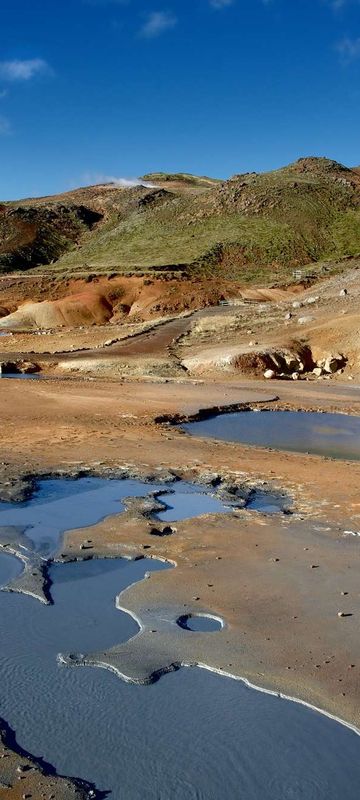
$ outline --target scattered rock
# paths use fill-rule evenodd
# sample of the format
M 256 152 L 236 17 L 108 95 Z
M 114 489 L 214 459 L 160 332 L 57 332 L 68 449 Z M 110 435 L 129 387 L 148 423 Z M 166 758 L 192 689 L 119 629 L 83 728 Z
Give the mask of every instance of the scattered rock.
M 37 364 L 30 362 L 26 361 L 21 363 L 18 367 L 21 373 L 24 374 L 33 374 L 39 371 L 39 368 Z
M 344 297 L 347 296 L 348 292 L 349 291 L 345 288 L 341 289 L 341 290 L 339 294 L 340 297 Z
M 291 376 L 292 380 L 299 380 L 300 377 L 299 372 L 293 372 Z
M 267 369 L 264 373 L 264 378 L 267 379 L 273 379 L 277 376 L 276 375 L 275 371 L 271 369 Z
M 320 377 L 322 376 L 324 371 L 322 367 L 318 366 L 313 369 L 313 373 L 316 377 Z
M 325 372 L 329 374 L 333 374 L 343 367 L 345 366 L 346 360 L 344 356 L 340 354 L 331 355 L 325 359 L 323 366 Z
M 298 324 L 301 325 L 308 324 L 314 321 L 314 317 L 312 316 L 304 316 L 298 318 Z
M 303 307 L 303 303 L 299 301 L 295 301 L 292 303 L 292 307 L 295 309 L 298 309 Z
M 311 305 L 317 303 L 320 299 L 320 297 L 318 296 L 312 296 L 314 297 L 307 298 L 305 302 L 306 302 L 307 305 Z

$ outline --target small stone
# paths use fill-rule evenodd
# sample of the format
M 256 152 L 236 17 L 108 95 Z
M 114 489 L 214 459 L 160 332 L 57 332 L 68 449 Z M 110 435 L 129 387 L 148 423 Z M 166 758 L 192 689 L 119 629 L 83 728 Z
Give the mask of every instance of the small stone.
M 339 294 L 340 297 L 344 297 L 347 296 L 348 292 L 349 291 L 345 288 L 341 289 L 341 290 Z
M 276 375 L 275 371 L 271 369 L 267 369 L 264 373 L 264 378 L 268 380 L 270 379 L 274 379 L 276 376 Z
M 298 318 L 298 323 L 299 325 L 303 325 L 308 324 L 314 321 L 314 317 L 312 316 L 304 316 Z
M 312 564 L 311 567 L 311 569 L 315 569 L 319 568 L 319 565 L 317 564 Z
M 293 372 L 291 376 L 292 380 L 299 380 L 300 377 L 299 372 Z
M 294 301 L 292 304 L 292 306 L 294 309 L 298 309 L 302 307 L 303 305 L 303 303 L 299 301 Z

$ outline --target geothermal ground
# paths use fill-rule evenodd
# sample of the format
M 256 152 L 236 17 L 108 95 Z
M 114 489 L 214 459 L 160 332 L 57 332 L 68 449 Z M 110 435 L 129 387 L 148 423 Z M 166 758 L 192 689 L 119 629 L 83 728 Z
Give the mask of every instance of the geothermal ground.
M 360 296 L 359 264 L 355 259 L 342 274 L 323 279 L 310 287 L 296 285 L 280 290 L 241 290 L 230 283 L 223 295 L 232 305 L 206 307 L 212 301 L 201 284 L 196 287 L 174 279 L 172 296 L 192 292 L 191 302 L 178 309 L 160 302 L 161 281 L 154 280 L 150 288 L 158 299 L 149 312 L 146 279 L 99 279 L 97 284 L 58 285 L 50 297 L 43 299 L 38 287 L 44 278 L 29 277 L 27 296 L 23 279 L 4 279 L 2 304 L 9 312 L 0 322 L 0 350 L 4 379 L 0 381 L 1 437 L 0 499 L 20 501 L 30 495 L 38 478 L 48 476 L 137 477 L 152 482 L 183 479 L 235 496 L 247 496 L 255 489 L 286 494 L 289 513 L 272 515 L 243 508 L 177 521 L 169 536 L 154 535 L 150 504 L 130 501 L 125 511 L 88 528 L 68 532 L 57 556 L 60 561 L 90 557 L 148 556 L 175 563 L 177 568 L 152 574 L 151 579 L 130 587 L 122 596 L 120 605 L 145 623 L 144 632 L 130 643 L 93 657 L 131 679 L 143 682 L 174 664 L 203 664 L 217 671 L 247 679 L 252 684 L 303 701 L 359 729 L 360 648 L 359 463 L 202 438 L 184 432 L 173 423 L 204 417 L 215 411 L 254 409 L 322 411 L 359 416 L 360 341 L 358 328 Z M 8 798 L 91 796 L 91 789 L 48 774 L 47 767 L 20 754 L 13 735 L 3 727 L 0 775 Z M 175 638 L 165 630 L 156 637 L 150 632 L 162 608 L 172 605 L 187 614 L 205 612 L 225 620 L 226 628 L 210 637 Z M 120 284 L 123 308 L 117 317 L 109 299 Z M 91 550 L 84 556 L 85 541 L 91 540 Z M 19 380 L 23 373 L 40 379 Z

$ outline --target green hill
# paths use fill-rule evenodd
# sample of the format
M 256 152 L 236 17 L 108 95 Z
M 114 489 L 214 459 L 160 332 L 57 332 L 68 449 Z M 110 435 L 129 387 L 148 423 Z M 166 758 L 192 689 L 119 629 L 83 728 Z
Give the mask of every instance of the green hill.
M 360 173 L 328 159 L 307 158 L 270 173 L 237 175 L 224 182 L 179 173 L 170 175 L 155 173 L 144 176 L 144 181 L 154 183 L 154 188 L 139 186 L 124 189 L 112 184 L 85 188 L 54 197 L 3 205 L 0 210 L 0 266 L 2 270 L 31 268 L 57 260 L 52 270 L 91 271 L 127 271 L 180 268 L 190 274 L 215 275 L 244 281 L 286 279 L 295 268 L 326 259 L 335 259 L 360 252 Z M 33 226 L 26 229 L 26 242 L 20 240 L 16 233 L 24 220 Z

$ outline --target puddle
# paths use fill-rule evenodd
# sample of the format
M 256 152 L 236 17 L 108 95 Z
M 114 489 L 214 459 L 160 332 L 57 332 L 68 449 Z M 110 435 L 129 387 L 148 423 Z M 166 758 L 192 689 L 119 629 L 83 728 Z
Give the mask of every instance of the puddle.
M 193 614 L 189 615 L 183 615 L 177 619 L 177 623 L 180 627 L 186 630 L 196 632 L 215 632 L 221 630 L 224 626 L 220 619 L 202 614 Z
M 75 480 L 59 479 L 48 479 L 39 482 L 38 488 L 29 501 L 17 504 L 0 502 L 0 526 L 15 526 L 22 529 L 35 552 L 47 558 L 53 555 L 59 547 L 62 533 L 68 529 L 86 527 L 97 523 L 106 516 L 119 513 L 125 509 L 121 499 L 130 496 L 143 496 L 162 487 L 159 485 L 144 483 L 134 480 L 115 480 L 88 477 Z
M 158 495 L 158 499 L 167 506 L 166 508 L 156 514 L 156 518 L 164 522 L 174 522 L 204 514 L 217 513 L 224 513 L 232 511 L 232 506 L 223 502 L 210 494 L 205 488 L 199 492 L 199 486 L 182 482 L 175 485 L 176 487 L 171 493 Z
M 251 411 L 219 415 L 203 420 L 185 424 L 181 426 L 187 432 L 197 436 L 208 437 L 234 442 L 289 451 L 314 454 L 335 458 L 355 460 L 360 460 L 360 417 L 336 414 L 308 412 L 276 411 L 257 412 Z
M 289 513 L 289 507 L 291 504 L 287 496 L 282 496 L 278 494 L 259 490 L 254 490 L 250 495 L 246 503 L 246 510 L 255 510 L 266 514 Z
M 115 609 L 114 598 L 119 591 L 143 577 L 145 572 L 167 568 L 162 564 L 151 561 L 95 561 L 51 566 L 54 605 L 45 607 L 32 598 L 0 592 L 0 713 L 14 729 L 20 746 L 52 764 L 59 773 L 82 778 L 95 783 L 99 790 L 108 791 L 110 800 L 232 800 L 236 798 L 278 800 L 357 800 L 360 780 L 360 739 L 350 730 L 306 708 L 250 689 L 241 683 L 197 668 L 181 670 L 164 676 L 152 686 L 127 685 L 109 671 L 89 667 L 68 669 L 57 662 L 58 652 L 103 650 L 136 634 L 137 626 L 131 617 Z M 1 555 L 0 559 L 2 580 L 11 577 L 11 558 Z
M 180 481 L 174 484 L 153 484 L 130 479 L 112 479 L 89 477 L 76 479 L 47 479 L 40 481 L 30 500 L 18 504 L 0 502 L 0 541 L 2 537 L 2 531 L 11 526 L 12 530 L 11 534 L 6 530 L 5 539 L 13 542 L 17 539 L 22 546 L 47 559 L 52 557 L 60 549 L 63 531 L 95 525 L 105 517 L 124 512 L 124 497 L 143 497 L 155 492 L 165 509 L 153 514 L 154 522 L 174 522 L 208 513 L 220 513 L 229 512 L 242 501 L 227 504 L 213 496 L 206 488 Z M 260 496 L 255 491 L 250 498 L 250 508 L 261 510 Z M 162 530 L 153 527 L 153 535 L 170 535 L 177 531 L 170 526 L 165 526 Z M 280 511 L 279 507 L 272 508 L 272 496 L 263 492 L 261 502 L 268 503 L 270 511 Z M 256 505 L 258 496 L 260 505 Z
M 42 376 L 38 374 L 34 374 L 12 373 L 0 373 L 0 378 L 5 379 L 23 379 L 38 380 L 42 379 Z

